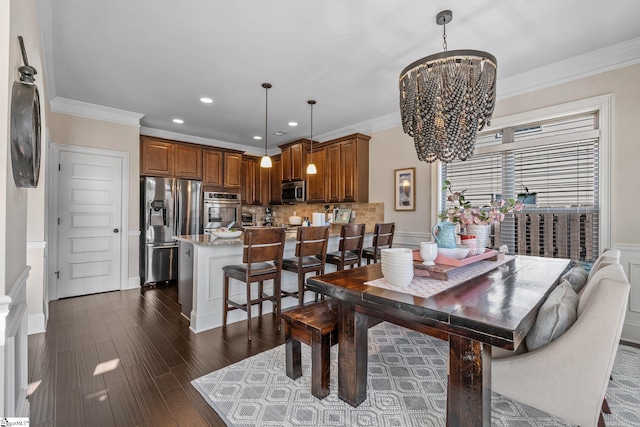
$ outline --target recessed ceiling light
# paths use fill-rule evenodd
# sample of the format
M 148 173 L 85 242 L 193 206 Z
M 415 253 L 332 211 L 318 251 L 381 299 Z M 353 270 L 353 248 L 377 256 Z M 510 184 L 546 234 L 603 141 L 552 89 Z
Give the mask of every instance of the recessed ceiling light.
M 179 124 L 183 124 L 184 122 L 184 120 L 175 118 L 174 120 L 173 118 L 173 122 Z
M 263 138 L 260 136 L 254 136 L 253 139 L 257 140 L 261 140 Z
M 207 97 L 204 97 L 200 98 L 200 100 L 203 104 L 204 103 L 208 104 L 213 103 L 213 99 Z
M 291 121 L 293 122 L 289 122 L 288 125 L 294 127 L 299 125 L 297 124 L 299 123 L 295 122 Z

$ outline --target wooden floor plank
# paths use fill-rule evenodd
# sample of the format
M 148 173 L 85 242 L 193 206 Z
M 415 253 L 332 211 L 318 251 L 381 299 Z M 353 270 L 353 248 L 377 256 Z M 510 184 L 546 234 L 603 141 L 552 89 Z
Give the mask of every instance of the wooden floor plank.
M 270 314 L 252 320 L 253 340 L 248 342 L 245 321 L 195 334 L 189 328 L 189 321 L 181 315 L 175 285 L 113 292 L 51 301 L 46 333 L 29 337 L 29 379 L 34 390 L 30 397 L 30 425 L 58 427 L 70 425 L 127 426 L 188 425 L 221 427 L 226 425 L 190 383 L 196 378 L 283 343 L 284 331 L 276 331 L 274 317 Z
M 132 389 L 131 388 L 124 370 L 120 363 L 116 348 L 112 341 L 103 341 L 96 344 L 99 359 L 105 368 L 103 375 L 109 397 L 110 405 L 112 409 L 114 421 L 116 426 L 142 426 L 146 425 L 144 418 L 138 406 Z
M 207 426 L 208 424 L 200 414 L 196 407 L 192 403 L 173 373 L 169 373 L 155 379 L 155 382 L 170 411 L 174 418 L 180 426 L 189 427 Z

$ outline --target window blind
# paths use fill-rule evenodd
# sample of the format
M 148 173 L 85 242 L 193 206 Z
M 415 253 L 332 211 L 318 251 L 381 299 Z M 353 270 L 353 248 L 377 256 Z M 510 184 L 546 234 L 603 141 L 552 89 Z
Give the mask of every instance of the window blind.
M 596 112 L 557 118 L 539 123 L 532 123 L 504 129 L 499 132 L 479 134 L 476 149 L 477 154 L 468 160 L 442 164 L 440 170 L 440 181 L 449 180 L 454 191 L 464 191 L 465 198 L 475 207 L 486 206 L 495 197 L 504 199 L 517 198 L 518 193 L 538 193 L 535 206 L 526 205 L 523 213 L 539 215 L 548 214 L 556 217 L 553 221 L 548 220 L 545 227 L 554 227 L 558 222 L 565 223 L 561 215 L 578 214 L 589 214 L 589 221 L 582 221 L 580 241 L 588 247 L 597 247 L 597 232 L 599 205 L 599 143 Z M 516 246 L 523 247 L 518 240 L 516 218 L 511 214 L 497 228 L 496 244 L 507 244 L 513 253 Z M 546 245 L 565 239 L 552 233 L 561 232 L 546 230 Z M 440 201 L 440 212 L 456 203 L 446 201 L 447 192 L 442 191 Z M 541 248 L 540 252 L 546 256 L 558 252 L 548 248 Z

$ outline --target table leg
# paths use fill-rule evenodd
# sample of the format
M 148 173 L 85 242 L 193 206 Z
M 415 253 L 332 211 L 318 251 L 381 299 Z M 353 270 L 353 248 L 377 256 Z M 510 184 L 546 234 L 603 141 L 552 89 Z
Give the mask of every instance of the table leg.
M 368 316 L 355 311 L 354 305 L 343 301 L 339 301 L 338 308 L 338 340 L 339 344 L 338 365 L 338 394 L 339 398 L 355 407 L 362 403 L 366 398 L 367 374 L 368 348 Z
M 451 334 L 449 340 L 450 344 L 448 388 L 447 399 L 447 426 L 454 427 L 491 427 L 491 346 L 466 338 Z

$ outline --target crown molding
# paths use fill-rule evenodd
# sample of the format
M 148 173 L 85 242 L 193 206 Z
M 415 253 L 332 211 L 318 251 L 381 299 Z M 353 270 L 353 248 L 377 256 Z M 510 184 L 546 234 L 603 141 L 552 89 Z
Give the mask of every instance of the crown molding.
M 562 61 L 512 76 L 498 80 L 497 91 L 497 99 L 502 99 L 565 83 L 609 71 L 640 63 L 640 37 L 604 48 L 566 59 Z
M 332 131 L 321 134 L 313 139 L 322 142 L 341 137 L 345 135 L 356 133 L 360 133 L 369 135 L 376 132 L 395 127 L 401 126 L 401 118 L 398 110 L 391 113 L 358 123 L 351 125 Z
M 145 116 L 143 114 L 97 105 L 59 97 L 50 100 L 50 108 L 52 112 L 65 114 L 94 119 L 121 124 L 140 127 L 140 119 Z
M 233 143 L 225 141 L 202 137 L 185 134 L 146 127 L 140 127 L 140 134 L 143 135 L 174 140 L 178 141 L 198 144 L 220 148 L 228 148 L 228 149 L 244 151 L 245 154 L 252 155 L 261 156 L 265 153 L 263 148 Z M 279 149 L 272 149 L 268 151 L 269 156 L 281 153 Z

